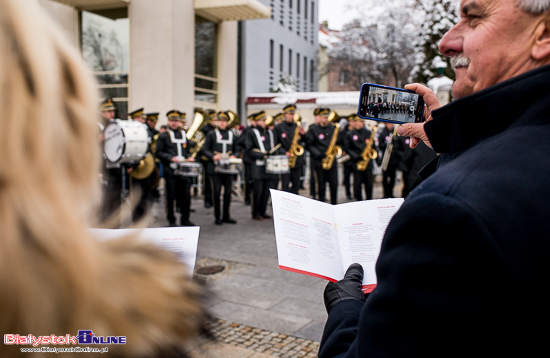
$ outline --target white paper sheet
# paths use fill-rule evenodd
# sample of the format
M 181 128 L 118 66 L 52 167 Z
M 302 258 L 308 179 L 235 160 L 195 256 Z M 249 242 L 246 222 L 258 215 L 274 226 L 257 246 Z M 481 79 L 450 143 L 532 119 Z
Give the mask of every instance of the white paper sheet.
M 384 232 L 391 218 L 403 203 L 403 199 L 384 199 L 355 202 L 337 205 L 332 205 L 297 195 L 275 190 L 271 190 L 276 240 L 280 268 L 335 281 L 343 278 L 345 272 L 351 263 L 361 263 L 365 272 L 363 285 L 373 288 L 376 283 L 375 264 L 378 257 Z
M 192 276 L 196 260 L 200 227 L 173 227 L 171 228 L 156 228 L 134 229 L 90 229 L 94 236 L 101 240 L 106 240 L 119 238 L 131 234 L 137 234 L 139 238 L 152 242 L 165 249 L 174 252 L 182 262 L 188 266 L 190 270 L 190 275 Z

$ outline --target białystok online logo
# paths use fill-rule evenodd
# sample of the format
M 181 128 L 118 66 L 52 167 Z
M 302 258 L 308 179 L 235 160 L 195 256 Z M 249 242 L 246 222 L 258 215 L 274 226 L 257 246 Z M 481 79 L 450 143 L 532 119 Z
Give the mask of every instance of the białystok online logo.
M 18 334 L 4 334 L 4 345 L 31 345 L 35 347 L 39 345 L 51 344 L 54 345 L 98 344 L 102 345 L 115 344 L 126 344 L 126 336 L 96 336 L 92 330 L 79 330 L 77 336 L 66 335 L 62 336 L 50 335 L 52 336 L 36 336 L 32 335 L 22 336 Z

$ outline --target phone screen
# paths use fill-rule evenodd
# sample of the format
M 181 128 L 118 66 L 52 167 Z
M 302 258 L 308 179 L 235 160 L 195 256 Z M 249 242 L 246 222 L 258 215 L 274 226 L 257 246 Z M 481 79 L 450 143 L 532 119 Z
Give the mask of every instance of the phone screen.
M 397 123 L 418 123 L 423 121 L 424 102 L 422 97 L 411 91 L 403 89 L 367 83 L 362 85 L 358 112 L 358 116 L 365 119 Z

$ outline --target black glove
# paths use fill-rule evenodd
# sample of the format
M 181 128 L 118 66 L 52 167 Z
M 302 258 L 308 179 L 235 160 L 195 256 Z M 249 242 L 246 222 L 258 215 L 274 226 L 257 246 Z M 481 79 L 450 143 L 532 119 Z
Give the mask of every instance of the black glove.
M 344 300 L 353 299 L 363 302 L 365 299 L 365 295 L 362 290 L 363 270 L 362 265 L 355 263 L 350 265 L 342 280 L 335 282 L 329 282 L 326 287 L 324 293 L 324 302 L 328 314 L 333 306 L 339 302 Z

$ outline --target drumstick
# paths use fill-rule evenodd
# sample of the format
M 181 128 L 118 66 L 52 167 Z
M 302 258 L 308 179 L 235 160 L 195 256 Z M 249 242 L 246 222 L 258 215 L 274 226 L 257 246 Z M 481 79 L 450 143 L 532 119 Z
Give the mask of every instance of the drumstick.
M 281 143 L 278 144 L 273 148 L 269 151 L 269 154 L 271 154 L 280 147 L 281 147 Z

